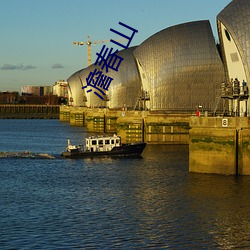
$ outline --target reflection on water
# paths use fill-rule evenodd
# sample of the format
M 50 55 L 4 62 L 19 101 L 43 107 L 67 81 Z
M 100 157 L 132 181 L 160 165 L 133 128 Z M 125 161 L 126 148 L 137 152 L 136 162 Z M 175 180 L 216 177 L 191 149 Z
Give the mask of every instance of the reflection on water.
M 188 183 L 187 194 L 190 200 L 194 200 L 193 204 L 193 208 L 200 209 L 198 214 L 202 221 L 207 221 L 207 225 L 212 223 L 211 234 L 213 234 L 214 240 L 221 247 L 226 246 L 230 248 L 240 247 L 238 248 L 250 248 L 250 211 L 249 207 L 250 203 L 249 197 L 250 187 L 250 178 L 246 176 L 244 177 L 220 176 L 216 175 L 212 175 L 190 174 Z
M 0 195 L 1 199 L 0 208 L 1 212 L 0 219 L 0 249 L 146 249 L 217 249 L 250 248 L 250 201 L 249 197 L 250 185 L 250 178 L 246 176 L 237 178 L 232 176 L 207 175 L 188 173 L 188 146 L 167 146 L 147 145 L 142 159 L 117 158 L 113 159 L 109 158 L 83 159 L 76 160 L 57 157 L 53 159 L 37 158 L 4 157 L 0 159 Z M 34 120 L 30 124 L 28 120 L 6 121 L 0 120 L 1 131 L 0 152 L 5 152 L 8 141 L 10 152 L 25 150 L 32 152 L 43 152 L 49 155 L 59 155 L 64 148 L 67 138 L 73 138 L 79 144 L 85 133 L 83 128 L 74 128 L 56 121 L 39 121 Z M 18 128 L 22 131 L 19 136 L 16 130 Z

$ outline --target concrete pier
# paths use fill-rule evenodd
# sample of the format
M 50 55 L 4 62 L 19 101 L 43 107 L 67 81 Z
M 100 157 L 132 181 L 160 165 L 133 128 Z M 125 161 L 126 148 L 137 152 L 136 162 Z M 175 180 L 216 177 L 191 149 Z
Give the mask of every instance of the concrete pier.
M 237 175 L 250 175 L 250 118 L 246 117 L 228 117 L 223 118 L 217 117 L 218 118 L 210 117 L 190 117 L 190 127 L 191 127 L 189 135 L 189 171 L 191 172 L 220 174 Z
M 61 106 L 60 109 L 60 120 L 68 122 L 74 126 L 86 126 L 88 132 L 111 133 L 116 133 L 122 137 L 123 142 L 133 142 L 144 141 L 151 144 L 188 144 L 189 140 L 189 115 L 173 115 L 161 113 L 154 113 L 147 111 L 111 110 L 107 109 L 75 107 Z
M 85 126 L 88 132 L 109 133 L 116 133 L 121 137 L 123 142 L 133 142 L 144 141 L 150 144 L 189 144 L 189 172 L 232 175 L 250 175 L 250 118 L 246 117 L 197 117 L 193 114 L 175 114 L 156 113 L 148 111 L 137 111 L 115 110 L 92 108 L 74 107 L 60 106 L 60 120 L 68 122 L 72 125 L 77 126 Z
M 189 144 L 189 119 L 190 115 L 178 114 L 173 115 L 167 114 L 149 114 L 145 119 L 145 134 L 146 142 L 152 144 Z
M 67 106 L 61 106 L 60 108 L 59 117 L 60 121 L 65 122 L 70 122 L 70 113 L 72 109 L 71 107 Z

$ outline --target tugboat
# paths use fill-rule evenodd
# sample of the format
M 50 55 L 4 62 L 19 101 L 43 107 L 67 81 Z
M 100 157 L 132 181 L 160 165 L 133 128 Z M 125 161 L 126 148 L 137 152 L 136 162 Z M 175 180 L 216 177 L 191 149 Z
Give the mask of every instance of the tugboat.
M 71 145 L 70 140 L 68 140 L 68 145 L 65 152 L 62 152 L 62 156 L 66 158 L 82 158 L 103 157 L 107 156 L 112 157 L 137 156 L 141 156 L 141 155 L 147 143 L 142 142 L 127 144 L 122 144 L 120 137 L 114 134 L 113 136 L 91 136 L 85 139 L 85 145 Z

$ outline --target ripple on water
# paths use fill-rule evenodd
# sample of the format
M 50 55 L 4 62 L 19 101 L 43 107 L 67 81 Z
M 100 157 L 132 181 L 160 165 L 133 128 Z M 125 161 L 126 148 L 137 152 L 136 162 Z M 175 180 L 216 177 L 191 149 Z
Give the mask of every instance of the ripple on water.
M 1 249 L 146 249 L 231 249 L 237 247 L 249 248 L 250 228 L 250 200 L 249 193 L 250 179 L 246 177 L 238 178 L 227 176 L 188 174 L 188 146 L 151 146 L 147 145 L 142 159 L 98 159 L 68 160 L 57 157 L 53 159 L 30 157 L 1 157 L 0 162 L 0 245 Z M 64 148 L 67 138 L 82 139 L 85 129 L 72 127 L 58 121 L 4 121 L 0 120 L 1 132 L 0 152 L 4 152 L 7 148 L 12 152 L 28 150 L 32 152 L 44 152 L 49 155 L 59 155 Z

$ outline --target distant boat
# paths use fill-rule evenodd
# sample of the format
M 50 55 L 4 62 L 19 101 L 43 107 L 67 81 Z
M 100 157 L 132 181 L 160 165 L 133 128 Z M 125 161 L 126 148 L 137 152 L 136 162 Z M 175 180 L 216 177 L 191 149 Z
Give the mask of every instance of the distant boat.
M 62 156 L 66 158 L 82 158 L 103 157 L 107 156 L 112 157 L 138 156 L 142 156 L 141 155 L 147 143 L 141 142 L 136 143 L 124 144 L 121 143 L 121 138 L 116 135 L 111 136 L 92 136 L 85 139 L 85 145 L 80 145 L 76 146 L 71 144 L 69 139 L 68 141 L 68 145 L 65 152 L 62 152 Z

